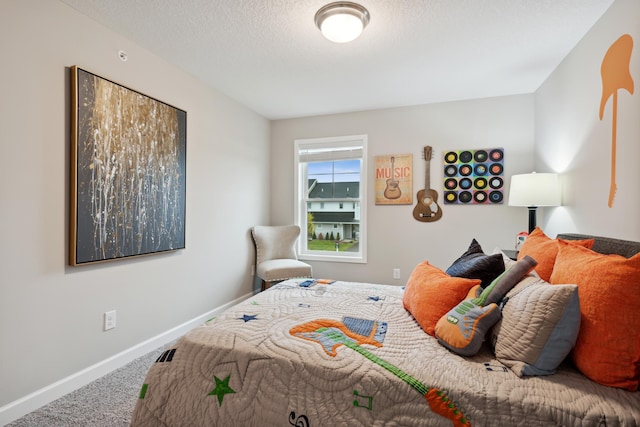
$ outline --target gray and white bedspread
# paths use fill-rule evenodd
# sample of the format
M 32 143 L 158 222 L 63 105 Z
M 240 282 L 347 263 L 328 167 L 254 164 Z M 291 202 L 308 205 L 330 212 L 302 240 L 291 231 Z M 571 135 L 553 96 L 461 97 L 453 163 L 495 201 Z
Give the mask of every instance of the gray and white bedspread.
M 486 350 L 472 358 L 463 358 L 448 351 L 424 332 L 402 305 L 403 288 L 384 285 L 339 282 L 301 287 L 302 278 L 284 282 L 237 305 L 181 338 L 174 348 L 164 353 L 151 368 L 142 386 L 132 422 L 133 426 L 377 426 L 440 426 L 463 425 L 486 426 L 640 426 L 640 394 L 598 385 L 567 365 L 553 376 L 520 378 L 504 367 Z

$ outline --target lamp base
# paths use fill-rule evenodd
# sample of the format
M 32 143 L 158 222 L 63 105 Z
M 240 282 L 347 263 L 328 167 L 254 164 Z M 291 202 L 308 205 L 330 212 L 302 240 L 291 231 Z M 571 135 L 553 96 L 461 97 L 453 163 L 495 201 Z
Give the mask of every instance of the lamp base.
M 529 206 L 528 209 L 529 214 L 528 218 L 529 224 L 529 228 L 528 232 L 530 233 L 535 229 L 536 225 L 537 206 Z

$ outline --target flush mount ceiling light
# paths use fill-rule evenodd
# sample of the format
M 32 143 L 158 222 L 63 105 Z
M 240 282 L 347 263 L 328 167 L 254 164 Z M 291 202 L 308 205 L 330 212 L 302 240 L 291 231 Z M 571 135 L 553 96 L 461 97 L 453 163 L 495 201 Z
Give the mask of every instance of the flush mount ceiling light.
M 315 23 L 325 37 L 329 40 L 338 43 L 345 43 L 354 40 L 358 37 L 369 22 L 370 18 L 369 12 L 361 5 L 351 2 L 335 2 L 327 5 L 318 10 L 315 16 Z

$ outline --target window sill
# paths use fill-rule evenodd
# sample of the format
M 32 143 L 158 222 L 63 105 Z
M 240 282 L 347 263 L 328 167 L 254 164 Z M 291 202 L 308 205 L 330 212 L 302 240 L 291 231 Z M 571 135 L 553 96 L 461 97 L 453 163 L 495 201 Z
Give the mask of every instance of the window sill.
M 323 253 L 317 253 L 312 254 L 308 253 L 299 254 L 298 259 L 302 261 L 312 261 L 331 262 L 354 263 L 366 263 L 366 257 L 359 255 L 354 254 L 353 256 L 345 255 L 344 256 L 344 252 L 339 255 L 335 255 L 335 253 L 331 252 L 327 252 Z

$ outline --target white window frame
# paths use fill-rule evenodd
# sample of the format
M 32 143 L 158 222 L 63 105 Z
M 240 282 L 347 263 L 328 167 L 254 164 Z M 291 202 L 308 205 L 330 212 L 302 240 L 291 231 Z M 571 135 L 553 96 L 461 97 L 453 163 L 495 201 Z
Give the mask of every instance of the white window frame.
M 302 139 L 294 140 L 294 222 L 301 227 L 301 233 L 297 243 L 297 251 L 299 259 L 303 260 L 337 262 L 360 263 L 367 263 L 367 179 L 368 175 L 367 158 L 367 135 L 345 136 L 324 138 Z M 361 164 L 359 190 L 360 215 L 359 228 L 359 252 L 311 251 L 307 249 L 307 202 L 316 200 L 308 198 L 307 185 L 307 161 L 301 161 L 301 153 L 309 149 L 320 150 L 326 149 L 326 153 L 332 153 L 335 160 L 349 159 L 349 157 L 340 157 L 348 151 L 348 147 L 357 148 L 361 153 Z M 344 202 L 353 201 L 353 199 L 345 199 Z

